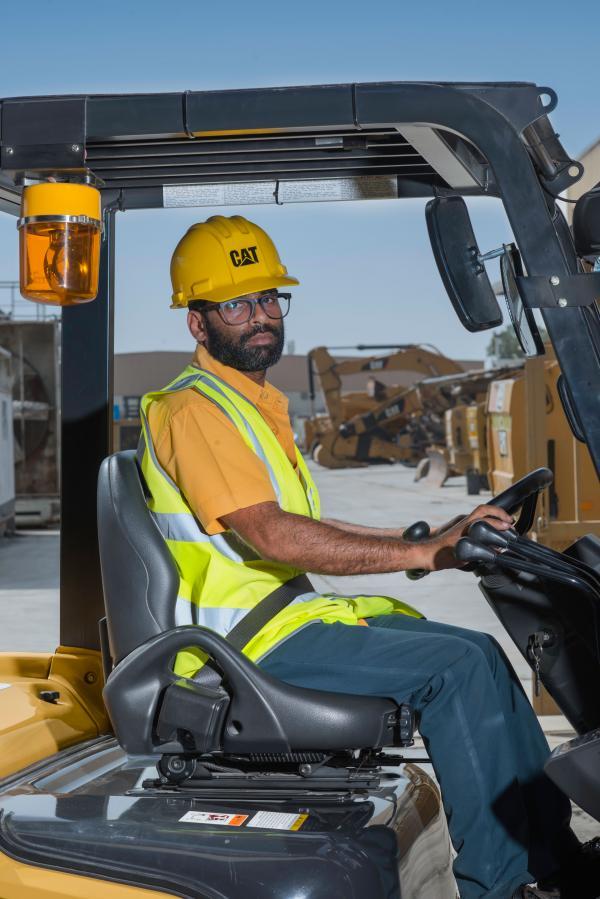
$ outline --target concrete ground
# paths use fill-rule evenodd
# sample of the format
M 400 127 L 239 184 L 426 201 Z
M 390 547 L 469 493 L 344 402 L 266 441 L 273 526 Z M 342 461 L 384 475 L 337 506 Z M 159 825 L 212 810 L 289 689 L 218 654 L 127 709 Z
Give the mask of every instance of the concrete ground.
M 362 524 L 385 527 L 402 526 L 423 519 L 435 526 L 488 500 L 491 494 L 483 493 L 478 497 L 467 497 L 464 478 L 453 479 L 441 490 L 414 483 L 414 471 L 398 465 L 333 471 L 321 468 L 310 462 L 320 492 L 324 516 Z M 0 651 L 13 650 L 45 651 L 54 649 L 59 644 L 58 621 L 58 590 L 59 578 L 58 533 L 49 531 L 27 531 L 13 538 L 0 539 Z M 430 575 L 417 582 L 409 581 L 404 574 L 373 575 L 353 578 L 312 576 L 312 580 L 320 589 L 342 593 L 368 593 L 389 595 L 409 602 L 431 619 L 490 632 L 499 640 L 508 654 L 527 692 L 531 695 L 530 669 L 486 603 L 472 574 L 450 571 Z M 562 716 L 540 718 L 552 747 L 570 738 L 573 732 Z M 576 808 L 574 823 L 581 838 L 588 839 L 598 832 L 599 826 Z
M 13 538 L 0 538 L 0 651 L 53 651 L 59 643 L 58 608 L 59 602 L 59 537 L 57 531 L 21 531 Z

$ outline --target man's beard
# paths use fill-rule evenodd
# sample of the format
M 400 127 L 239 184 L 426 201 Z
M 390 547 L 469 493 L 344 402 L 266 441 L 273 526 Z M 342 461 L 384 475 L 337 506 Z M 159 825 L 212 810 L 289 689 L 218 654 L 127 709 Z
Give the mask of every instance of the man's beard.
M 210 316 L 204 316 L 205 327 L 209 338 L 208 349 L 213 357 L 223 364 L 244 372 L 255 372 L 265 370 L 278 362 L 283 352 L 284 344 L 284 328 L 282 320 L 278 328 L 265 324 L 255 326 L 253 330 L 236 339 L 230 338 L 216 330 L 210 321 Z M 272 333 L 276 338 L 275 344 L 269 346 L 261 345 L 247 346 L 248 341 L 258 333 Z

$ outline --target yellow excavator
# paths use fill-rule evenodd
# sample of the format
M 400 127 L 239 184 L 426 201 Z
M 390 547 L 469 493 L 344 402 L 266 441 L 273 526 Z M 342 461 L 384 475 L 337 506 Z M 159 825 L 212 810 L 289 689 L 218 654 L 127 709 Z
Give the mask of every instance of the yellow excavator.
M 330 468 L 362 467 L 371 463 L 396 461 L 415 464 L 423 454 L 423 428 L 418 426 L 415 417 L 423 408 L 419 393 L 405 387 L 386 385 L 375 376 L 380 373 L 397 371 L 417 373 L 426 378 L 464 373 L 460 364 L 444 356 L 434 348 L 424 345 L 408 344 L 395 346 L 365 345 L 336 348 L 342 350 L 391 349 L 390 354 L 347 359 L 335 359 L 325 346 L 314 348 L 308 355 L 309 386 L 311 401 L 316 397 L 316 377 L 318 377 L 326 408 L 326 414 L 312 417 L 305 424 L 305 445 L 319 465 Z M 366 372 L 370 374 L 366 391 L 343 394 L 343 377 Z

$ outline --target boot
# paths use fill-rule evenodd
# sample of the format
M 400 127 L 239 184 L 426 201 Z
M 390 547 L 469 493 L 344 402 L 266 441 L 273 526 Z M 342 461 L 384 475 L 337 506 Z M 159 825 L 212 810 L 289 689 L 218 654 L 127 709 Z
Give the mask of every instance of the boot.
M 540 882 L 540 887 L 547 890 L 558 889 L 561 899 L 600 899 L 600 837 L 596 838 L 580 846 L 569 863 L 550 883 Z

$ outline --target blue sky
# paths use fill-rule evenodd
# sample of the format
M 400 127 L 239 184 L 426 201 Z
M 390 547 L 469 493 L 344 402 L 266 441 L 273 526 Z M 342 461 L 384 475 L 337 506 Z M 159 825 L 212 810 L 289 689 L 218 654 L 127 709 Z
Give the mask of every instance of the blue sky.
M 531 81 L 556 89 L 560 104 L 551 118 L 567 150 L 575 156 L 600 135 L 597 107 L 598 4 L 575 2 L 568 7 L 548 2 L 458 3 L 353 2 L 304 0 L 301 4 L 232 2 L 119 3 L 107 0 L 100 4 L 42 3 L 34 0 L 21 9 L 13 4 L 3 11 L 0 96 L 189 90 L 376 80 Z M 271 233 L 289 270 L 301 280 L 288 321 L 288 336 L 302 352 L 317 344 L 353 344 L 357 342 L 430 342 L 454 357 L 481 357 L 490 335 L 469 335 L 459 324 L 444 293 L 428 246 L 422 201 L 352 203 L 133 212 L 118 216 L 116 347 L 118 351 L 182 349 L 190 347 L 183 314 L 169 309 L 169 260 L 173 247 L 190 224 L 215 212 L 240 213 L 256 220 Z M 511 236 L 498 202 L 479 199 L 470 205 L 481 249 L 490 249 Z M 13 220 L 0 216 L 0 280 L 17 277 L 17 240 Z

